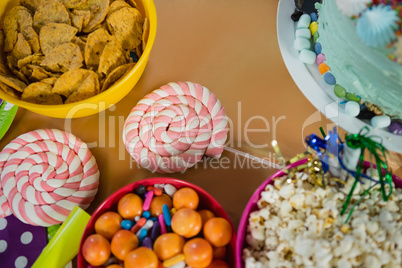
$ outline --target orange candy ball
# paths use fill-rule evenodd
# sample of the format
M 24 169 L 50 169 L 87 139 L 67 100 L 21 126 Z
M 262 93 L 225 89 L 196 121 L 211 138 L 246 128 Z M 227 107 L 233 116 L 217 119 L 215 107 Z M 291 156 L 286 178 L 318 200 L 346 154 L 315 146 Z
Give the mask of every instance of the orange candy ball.
M 150 207 L 150 212 L 152 217 L 156 217 L 163 213 L 163 205 L 165 204 L 169 207 L 169 211 L 172 207 L 172 202 L 171 198 L 167 195 L 165 194 L 163 194 L 159 196 L 154 196 L 151 202 Z
M 225 258 L 226 254 L 226 248 L 225 246 L 223 247 L 214 247 L 213 250 L 213 259 L 221 259 Z
M 176 192 L 173 197 L 173 206 L 178 210 L 182 208 L 190 208 L 196 210 L 198 206 L 199 202 L 199 197 L 196 191 L 188 187 L 183 187 Z
M 121 223 L 122 219 L 120 215 L 115 212 L 110 211 L 103 214 L 96 220 L 95 225 L 95 232 L 103 236 L 108 239 L 111 239 L 115 233 L 121 229 Z
M 213 260 L 212 263 L 206 268 L 230 268 L 230 266 L 225 262 L 221 260 Z
M 183 252 L 185 256 L 185 260 L 187 264 L 188 265 L 194 268 L 204 268 L 211 264 L 213 257 L 213 251 L 212 247 L 205 239 L 201 238 L 195 238 L 189 241 L 184 245 Z
M 113 237 L 111 241 L 111 251 L 114 255 L 116 257 L 121 260 L 124 260 L 128 254 L 130 252 L 138 247 L 139 242 L 137 236 L 133 233 L 127 230 L 119 230 Z
M 99 266 L 105 263 L 109 258 L 111 253 L 109 241 L 101 235 L 99 234 L 92 234 L 86 238 L 82 247 L 82 253 L 85 260 L 90 264 L 95 266 Z
M 165 233 L 167 234 L 163 234 L 156 239 L 154 244 L 153 247 L 155 252 L 159 259 L 163 261 L 171 258 L 181 253 L 182 253 L 183 248 L 184 244 L 184 239 L 178 235 L 174 233 Z
M 119 214 L 125 219 L 128 219 L 132 220 L 137 216 L 138 216 L 142 215 L 143 209 L 143 200 L 137 195 L 132 193 L 128 193 L 119 200 L 117 209 Z
M 204 225 L 206 221 L 208 221 L 210 219 L 215 217 L 215 214 L 209 210 L 203 209 L 204 210 L 199 210 L 198 212 L 200 215 L 202 219 L 202 225 Z
M 156 255 L 151 249 L 144 247 L 139 247 L 129 253 L 124 261 L 124 267 L 127 268 L 158 268 L 159 264 L 158 259 Z
M 202 221 L 201 217 L 198 212 L 192 209 L 188 208 L 182 208 L 175 213 L 172 218 L 171 225 L 173 231 L 179 235 L 183 236 L 186 238 L 190 238 L 197 235 L 200 231 L 202 227 Z
M 216 218 L 209 219 L 205 224 L 203 229 L 203 233 L 206 240 L 216 247 L 222 247 L 228 244 L 230 241 L 232 237 L 232 228 L 230 224 L 226 219 L 219 217 L 214 217 Z

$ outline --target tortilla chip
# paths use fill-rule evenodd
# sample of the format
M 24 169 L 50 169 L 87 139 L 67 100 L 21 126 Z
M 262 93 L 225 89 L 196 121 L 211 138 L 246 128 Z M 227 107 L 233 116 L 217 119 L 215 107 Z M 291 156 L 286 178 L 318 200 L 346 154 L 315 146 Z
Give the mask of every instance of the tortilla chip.
M 109 75 L 111 71 L 112 71 L 118 67 L 127 63 L 128 61 L 125 54 L 120 44 L 116 41 L 112 41 L 108 43 L 107 43 L 101 55 L 99 64 L 98 73 L 102 75 Z
M 127 73 L 135 66 L 135 63 L 129 63 L 118 67 L 111 72 L 107 77 L 105 81 L 102 86 L 101 92 L 105 91 L 107 89 L 115 83 Z
M 147 41 L 148 43 L 149 29 L 149 22 L 148 18 L 145 18 L 143 26 L 142 44 L 142 52 L 144 52 L 146 47 Z
M 40 81 L 43 83 L 50 84 L 48 85 L 54 86 L 58 78 L 54 77 L 49 77 L 51 78 L 46 78 Z
M 33 25 L 36 31 L 39 32 L 42 27 L 47 24 L 52 22 L 57 23 L 61 23 L 70 24 L 69 14 L 65 6 L 57 0 L 41 0 L 41 1 L 34 16 Z
M 79 46 L 73 43 L 64 43 L 57 46 L 51 50 L 41 63 L 41 65 L 46 67 L 53 72 L 66 72 L 69 70 L 77 69 L 83 66 L 83 58 Z
M 6 57 L 8 67 L 10 70 L 14 70 L 15 69 L 17 65 L 17 61 L 12 54 L 11 52 L 7 57 L 7 59 Z
M 24 6 L 25 7 L 33 14 L 35 13 L 40 4 L 41 0 L 20 0 L 20 5 Z
M 14 89 L 20 92 L 24 92 L 23 91 L 27 86 L 25 83 L 11 76 L 0 74 L 0 82 L 1 82 Z
M 53 73 L 47 71 L 43 68 L 39 66 L 27 64 L 21 68 L 21 71 L 30 81 L 37 82 L 47 78 L 55 76 Z
M 77 44 L 80 48 L 82 55 L 85 55 L 85 49 L 86 43 L 81 39 L 83 38 L 78 37 L 74 37 L 71 41 L 72 43 Z
M 127 0 L 127 1 L 131 6 L 132 7 L 138 9 L 136 2 L 133 0 Z
M 25 28 L 21 31 L 21 33 L 29 43 L 34 54 L 40 51 L 39 37 L 38 35 L 33 28 L 33 27 L 30 26 Z
M 83 32 L 88 33 L 92 31 L 99 25 L 100 25 L 105 18 L 108 12 L 109 8 L 109 0 L 88 0 L 87 2 L 77 7 L 76 6 L 76 10 L 86 10 L 91 12 L 91 17 L 89 22 L 82 30 Z
M 0 89 L 9 95 L 15 98 L 20 99 L 21 95 L 21 93 L 17 91 L 3 83 L 0 82 Z
M 84 100 L 93 96 L 97 95 L 99 92 L 99 83 L 98 78 L 92 75 L 89 75 L 81 84 L 76 91 L 71 94 L 64 103 L 68 104 L 66 103 L 72 103 Z
M 95 72 L 94 72 L 90 70 L 82 69 L 78 69 L 76 70 L 72 70 L 65 73 L 59 77 L 53 88 L 53 92 L 57 93 L 64 96 L 68 98 L 70 95 L 76 91 L 86 78 L 90 76 L 97 80 L 98 78 Z
M 48 84 L 40 82 L 30 84 L 28 87 L 27 86 L 21 96 L 21 99 L 28 102 L 39 104 L 55 105 L 59 104 L 63 104 L 63 101 L 60 95 L 56 94 L 52 92 L 52 86 Z
M 82 16 L 76 15 L 72 13 L 70 13 L 70 17 L 72 25 L 73 26 L 79 31 L 77 32 L 81 32 L 82 28 L 83 28 L 84 18 Z
M 39 36 L 40 43 L 42 51 L 45 56 L 54 48 L 58 45 L 70 42 L 74 38 L 78 31 L 76 28 L 67 24 L 55 23 L 50 23 L 43 26 L 40 31 Z
M 86 43 L 85 52 L 84 56 L 86 65 L 89 69 L 97 70 L 99 65 L 100 57 L 103 51 L 106 44 L 114 39 L 105 29 L 100 28 L 88 35 L 88 39 Z
M 132 7 L 129 4 L 122 0 L 118 0 L 114 1 L 114 2 L 110 4 L 109 9 L 109 13 L 108 11 L 107 17 L 108 17 L 113 13 L 118 10 L 124 7 Z
M 24 28 L 32 26 L 32 18 L 31 14 L 28 9 L 22 6 L 15 6 L 5 15 L 3 23 L 3 27 L 5 35 L 4 52 L 8 52 L 12 51 L 17 40 L 18 35 L 18 31 L 21 32 Z
M 36 53 L 34 54 L 29 56 L 23 59 L 18 60 L 17 67 L 20 68 L 21 68 L 27 64 L 38 65 L 43 61 L 44 57 L 45 56 L 41 53 Z
M 113 13 L 106 19 L 110 33 L 115 36 L 122 45 L 123 48 L 129 50 L 135 50 L 141 43 L 142 36 L 143 30 L 143 21 L 142 17 L 140 13 L 137 9 L 125 7 L 121 8 Z
M 12 52 L 12 54 L 14 57 L 16 61 L 27 57 L 28 56 L 32 55 L 32 51 L 29 42 L 25 40 L 24 36 L 20 33 L 18 33 L 18 36 L 17 41 Z
M 21 81 L 28 85 L 30 83 L 24 74 L 20 71 L 16 70 L 12 70 L 12 72 L 16 78 L 17 78 Z
M 88 1 L 86 0 L 61 0 L 61 2 L 67 7 L 65 8 L 71 9 L 75 8 L 81 5 L 86 3 Z
M 3 30 L 0 30 L 0 73 L 5 74 L 9 74 L 9 71 L 7 65 L 6 59 L 4 54 L 3 53 L 4 43 L 4 39 L 5 39 Z
M 83 18 L 83 23 L 82 27 L 83 27 L 87 26 L 91 18 L 91 12 L 88 10 L 73 10 L 72 13 L 73 14 L 76 16 L 79 16 Z M 80 32 L 82 30 L 81 28 Z

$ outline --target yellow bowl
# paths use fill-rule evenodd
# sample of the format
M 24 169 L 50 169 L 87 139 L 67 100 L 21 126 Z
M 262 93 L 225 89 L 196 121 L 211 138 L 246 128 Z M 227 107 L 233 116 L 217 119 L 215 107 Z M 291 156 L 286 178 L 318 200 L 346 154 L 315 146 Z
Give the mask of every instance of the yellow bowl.
M 145 50 L 132 70 L 107 90 L 95 96 L 79 102 L 69 104 L 57 105 L 43 105 L 26 102 L 13 97 L 0 90 L 0 98 L 19 106 L 39 114 L 45 115 L 50 117 L 63 118 L 77 118 L 87 116 L 98 113 L 108 108 L 112 105 L 117 103 L 128 94 L 138 81 L 143 73 L 145 68 L 153 45 L 155 40 L 157 24 L 157 16 L 155 6 L 152 0 L 135 0 L 141 13 L 147 17 L 149 21 L 149 28 L 148 39 Z M 9 10 L 14 6 L 18 4 L 18 0 L 0 0 L 0 19 L 3 21 L 5 11 Z

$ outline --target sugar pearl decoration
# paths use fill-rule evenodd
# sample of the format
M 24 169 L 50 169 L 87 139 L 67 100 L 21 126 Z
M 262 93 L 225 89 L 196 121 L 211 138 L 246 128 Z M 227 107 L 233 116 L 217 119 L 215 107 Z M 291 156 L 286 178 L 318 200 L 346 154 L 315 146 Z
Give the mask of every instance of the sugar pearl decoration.
M 312 64 L 314 63 L 316 59 L 316 55 L 315 52 L 311 51 L 307 49 L 304 49 L 300 51 L 299 56 L 299 60 L 306 64 Z
M 310 41 L 308 39 L 304 38 L 296 38 L 294 42 L 294 46 L 296 50 L 300 51 L 304 49 L 309 49 L 310 47 Z
M 310 39 L 311 37 L 311 33 L 309 29 L 297 29 L 295 33 L 295 37 L 298 38 L 303 38 Z
M 305 14 L 303 14 L 300 18 L 297 24 L 297 29 L 308 28 L 311 22 L 311 17 L 309 15 Z
M 345 110 L 347 114 L 352 116 L 355 117 L 359 115 L 360 111 L 360 107 L 359 103 L 358 103 L 354 101 L 348 101 L 345 105 Z
M 381 115 L 379 116 L 374 116 L 371 120 L 371 125 L 375 128 L 383 128 L 388 127 L 391 123 L 391 118 L 389 116 L 385 115 Z

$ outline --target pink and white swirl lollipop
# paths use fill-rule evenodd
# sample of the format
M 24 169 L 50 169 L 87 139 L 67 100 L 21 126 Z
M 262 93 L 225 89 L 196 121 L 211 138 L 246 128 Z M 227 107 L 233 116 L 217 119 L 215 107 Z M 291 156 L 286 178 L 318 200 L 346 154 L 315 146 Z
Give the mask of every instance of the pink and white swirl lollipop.
M 222 153 L 228 130 L 227 117 L 224 109 L 215 95 L 206 88 L 198 84 L 190 82 L 178 82 L 165 85 L 147 95 L 133 108 L 124 125 L 123 138 L 127 151 L 141 166 L 154 172 L 165 173 L 179 172 L 193 166 L 205 156 L 219 158 Z
M 5 217 L 12 213 L 23 222 L 33 225 L 46 226 L 62 223 L 76 204 L 84 209 L 89 206 L 97 192 L 99 183 L 99 170 L 95 159 L 85 143 L 71 134 L 56 129 L 46 129 L 28 132 L 16 138 L 3 149 L 0 154 L 0 177 L 1 181 L 0 196 L 0 217 Z

